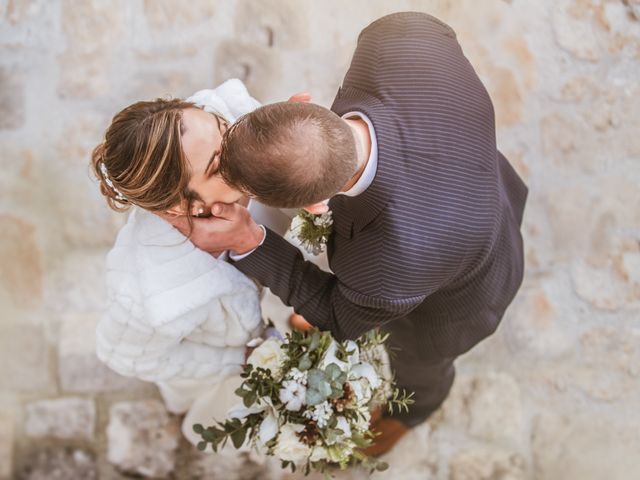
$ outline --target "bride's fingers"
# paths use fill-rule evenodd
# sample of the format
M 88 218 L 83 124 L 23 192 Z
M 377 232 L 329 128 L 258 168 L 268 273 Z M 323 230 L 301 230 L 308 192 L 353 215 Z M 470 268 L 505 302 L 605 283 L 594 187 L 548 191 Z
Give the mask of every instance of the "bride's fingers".
M 311 100 L 311 94 L 307 92 L 301 92 L 293 95 L 287 100 L 290 102 L 310 102 Z

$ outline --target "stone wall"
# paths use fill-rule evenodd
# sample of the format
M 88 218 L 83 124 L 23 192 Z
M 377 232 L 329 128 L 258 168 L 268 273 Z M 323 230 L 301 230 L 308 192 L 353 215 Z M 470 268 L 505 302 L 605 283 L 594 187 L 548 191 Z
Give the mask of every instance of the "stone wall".
M 283 100 L 296 91 L 310 91 L 318 103 L 329 105 L 349 62 L 358 32 L 372 20 L 388 12 L 411 9 L 430 12 L 451 24 L 495 102 L 500 147 L 531 187 L 524 225 L 527 267 L 525 283 L 497 333 L 459 361 L 457 380 L 451 397 L 429 423 L 413 431 L 388 458 L 393 468 L 378 478 L 473 480 L 547 480 L 634 479 L 640 470 L 640 24 L 640 0 L 331 0 L 179 1 L 162 0 L 0 0 L 0 478 L 119 479 L 131 474 L 162 478 L 290 478 L 273 465 L 245 455 L 200 456 L 179 437 L 178 419 L 166 413 L 153 386 L 119 377 L 102 366 L 94 356 L 94 329 L 104 301 L 103 258 L 124 218 L 107 209 L 87 171 L 88 157 L 115 111 L 136 100 L 168 95 L 184 96 L 233 76 L 241 77 L 255 96 L 265 102 Z M 360 471 L 343 477 L 366 478 Z

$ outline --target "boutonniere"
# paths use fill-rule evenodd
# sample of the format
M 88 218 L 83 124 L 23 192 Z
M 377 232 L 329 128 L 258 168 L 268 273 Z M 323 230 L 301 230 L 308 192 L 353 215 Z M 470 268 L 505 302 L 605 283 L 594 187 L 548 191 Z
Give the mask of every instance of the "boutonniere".
M 332 212 L 330 210 L 322 214 L 312 214 L 303 209 L 292 219 L 291 231 L 305 249 L 308 252 L 314 255 L 318 255 L 325 251 L 326 245 L 333 228 Z

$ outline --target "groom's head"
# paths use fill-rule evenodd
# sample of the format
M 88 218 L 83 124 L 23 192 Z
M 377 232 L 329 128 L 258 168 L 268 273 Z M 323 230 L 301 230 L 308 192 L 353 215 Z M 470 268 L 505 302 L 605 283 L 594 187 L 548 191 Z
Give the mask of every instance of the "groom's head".
M 219 170 L 224 179 L 230 184 L 254 197 L 266 205 L 283 208 L 294 208 L 308 206 L 332 197 L 343 188 L 357 171 L 357 158 L 355 138 L 349 125 L 333 112 L 316 104 L 296 102 L 282 102 L 264 106 L 241 118 L 228 130 L 223 139 Z

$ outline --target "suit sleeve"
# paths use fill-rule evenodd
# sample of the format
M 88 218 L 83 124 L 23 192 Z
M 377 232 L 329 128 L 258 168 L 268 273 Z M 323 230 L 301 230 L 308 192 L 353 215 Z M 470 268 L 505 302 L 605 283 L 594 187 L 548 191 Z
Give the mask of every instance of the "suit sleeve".
M 423 301 L 425 296 L 392 299 L 367 295 L 346 286 L 336 275 L 323 271 L 309 261 L 305 261 L 299 250 L 268 229 L 264 244 L 247 257 L 235 263 L 236 267 L 269 288 L 286 304 L 291 306 L 309 322 L 320 329 L 330 331 L 337 340 L 354 339 L 368 331 L 395 319 L 406 315 Z

